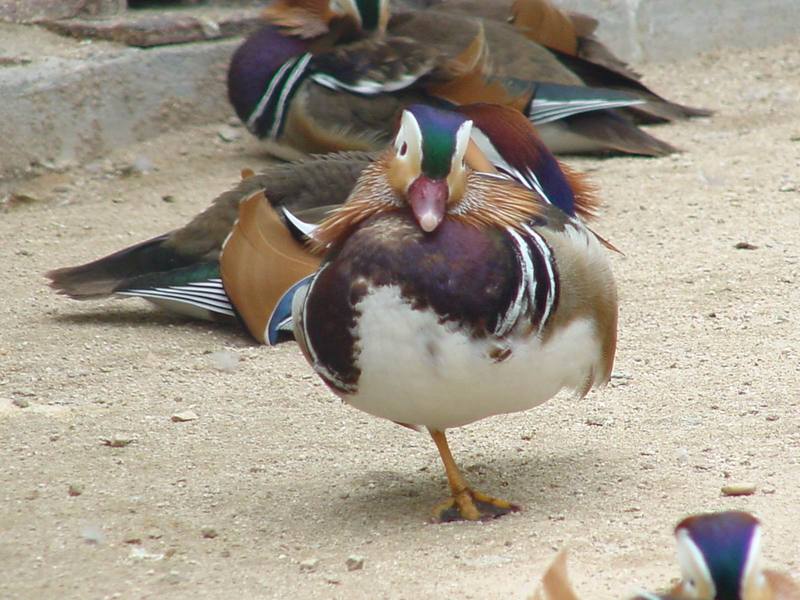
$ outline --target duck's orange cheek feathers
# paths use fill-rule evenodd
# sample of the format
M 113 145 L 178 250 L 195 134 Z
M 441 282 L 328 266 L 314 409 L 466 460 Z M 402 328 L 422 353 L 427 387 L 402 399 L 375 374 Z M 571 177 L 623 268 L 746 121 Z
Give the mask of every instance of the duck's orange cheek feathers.
M 433 180 L 421 174 L 409 187 L 407 193 L 407 200 L 416 219 L 423 231 L 429 233 L 435 230 L 441 222 L 444 216 L 449 195 L 449 188 L 446 180 Z

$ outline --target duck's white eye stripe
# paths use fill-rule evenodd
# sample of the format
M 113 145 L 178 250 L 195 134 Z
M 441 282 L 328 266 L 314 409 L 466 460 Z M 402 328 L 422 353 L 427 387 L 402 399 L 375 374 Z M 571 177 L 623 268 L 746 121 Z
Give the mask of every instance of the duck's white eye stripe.
M 761 527 L 757 525 L 754 529 L 748 551 L 747 557 L 742 574 L 742 587 L 745 589 L 753 577 L 762 578 L 763 576 L 761 568 L 761 554 L 760 550 L 761 542 Z M 751 583 L 757 587 L 763 584 L 758 579 Z
M 681 570 L 684 582 L 692 581 L 697 587 L 701 582 L 707 585 L 712 597 L 716 594 L 715 585 L 710 572 L 708 566 L 702 553 L 689 534 L 685 529 L 679 529 L 676 534 L 678 560 Z
M 459 128 L 456 133 L 456 145 L 454 158 L 457 160 L 463 160 L 465 155 L 472 131 L 473 121 L 467 120 L 459 126 Z
M 401 117 L 401 123 L 397 134 L 394 141 L 396 152 L 402 156 L 408 153 L 409 149 L 417 148 L 421 151 L 421 147 L 422 135 L 420 127 L 412 113 L 408 110 L 404 110 Z M 405 151 L 402 150 L 405 145 Z

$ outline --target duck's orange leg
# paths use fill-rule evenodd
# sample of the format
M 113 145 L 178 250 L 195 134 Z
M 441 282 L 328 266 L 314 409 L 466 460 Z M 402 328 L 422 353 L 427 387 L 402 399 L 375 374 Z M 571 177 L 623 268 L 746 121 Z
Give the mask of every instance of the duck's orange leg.
M 452 456 L 444 431 L 429 429 L 430 434 L 439 451 L 446 473 L 452 496 L 435 507 L 433 513 L 433 521 L 438 523 L 465 520 L 475 521 L 492 519 L 521 509 L 518 506 L 501 499 L 495 498 L 471 489 L 466 482 L 459 470 Z

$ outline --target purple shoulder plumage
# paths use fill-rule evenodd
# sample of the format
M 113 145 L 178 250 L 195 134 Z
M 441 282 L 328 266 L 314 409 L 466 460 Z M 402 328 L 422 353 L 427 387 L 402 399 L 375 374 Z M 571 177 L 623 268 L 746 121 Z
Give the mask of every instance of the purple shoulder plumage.
M 289 60 L 306 52 L 309 45 L 308 41 L 283 35 L 278 28 L 268 25 L 250 35 L 246 40 L 235 52 L 230 63 L 228 73 L 228 93 L 229 99 L 239 117 L 244 123 L 248 121 L 266 93 L 278 70 Z M 266 135 L 267 123 L 261 122 L 256 124 L 254 133 L 260 137 Z

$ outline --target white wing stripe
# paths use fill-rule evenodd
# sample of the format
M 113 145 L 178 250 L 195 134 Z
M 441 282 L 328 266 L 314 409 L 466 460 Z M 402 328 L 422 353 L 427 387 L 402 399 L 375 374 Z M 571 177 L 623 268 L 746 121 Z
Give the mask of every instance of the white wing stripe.
M 288 97 L 291 93 L 298 80 L 303 74 L 307 65 L 311 58 L 311 54 L 307 53 L 297 60 L 290 74 L 281 89 L 281 93 L 276 106 L 276 111 L 272 126 L 270 130 L 269 137 L 275 139 L 280 131 L 287 103 Z
M 523 225 L 523 228 L 533 241 L 542 257 L 543 257 L 548 279 L 548 284 L 545 306 L 538 328 L 539 335 L 542 332 L 550 317 L 555 300 L 557 283 L 553 266 L 553 259 L 551 250 L 542 237 L 528 225 Z M 532 294 L 531 298 L 535 303 L 535 298 Z

